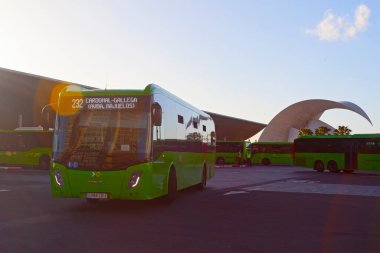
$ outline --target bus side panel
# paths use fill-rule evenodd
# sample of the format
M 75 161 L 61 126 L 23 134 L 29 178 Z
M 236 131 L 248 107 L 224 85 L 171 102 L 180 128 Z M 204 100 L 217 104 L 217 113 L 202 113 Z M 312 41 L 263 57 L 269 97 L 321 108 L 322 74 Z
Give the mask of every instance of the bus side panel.
M 51 147 L 53 137 L 51 132 L 34 130 L 30 131 L 24 130 L 25 131 L 17 130 L 9 130 L 5 131 L 0 131 L 0 164 L 4 165 L 27 166 L 38 166 L 41 155 L 46 155 L 50 157 L 52 152 Z
M 153 126 L 153 147 L 154 159 L 156 162 L 158 158 L 163 159 L 166 166 L 172 165 L 175 168 L 177 177 L 177 185 L 178 189 L 183 189 L 191 186 L 200 183 L 202 176 L 202 171 L 205 164 L 208 168 L 213 170 L 214 166 L 214 151 L 209 149 L 209 143 L 211 140 L 211 132 L 214 131 L 214 125 L 210 117 L 206 119 L 195 111 L 182 105 L 175 101 L 161 94 L 154 94 L 154 102 L 161 104 L 163 118 L 161 126 Z M 169 172 L 170 167 L 167 167 L 167 175 Z M 208 174 L 213 176 L 214 172 Z
M 358 168 L 359 170 L 363 170 L 380 171 L 380 155 L 378 154 L 358 154 Z
M 277 165 L 281 164 L 282 165 L 293 165 L 293 143 L 267 142 L 261 142 L 256 143 L 251 143 L 251 150 L 253 153 L 252 162 L 255 164 L 262 164 L 264 159 L 269 161 L 270 164 Z
M 236 153 L 219 152 L 217 152 L 215 156 L 217 160 L 218 157 L 219 159 L 219 157 L 224 159 L 224 163 L 227 164 L 233 164 L 238 163 L 238 154 Z
M 242 141 L 223 141 L 219 140 L 216 144 L 216 152 L 215 156 L 216 160 L 217 163 L 232 164 L 244 164 L 248 162 L 248 157 L 250 160 L 251 156 L 250 151 L 248 156 L 247 143 L 248 142 Z
M 267 156 L 269 155 L 262 153 L 255 153 L 252 157 L 252 163 L 255 164 L 261 164 L 263 159 L 267 158 L 269 159 L 271 158 Z
M 273 159 L 272 157 L 273 163 L 273 164 L 290 165 L 294 164 L 293 163 L 292 154 L 273 154 Z
M 155 191 L 163 195 L 167 194 L 167 187 L 169 171 L 172 164 L 174 166 L 176 171 L 177 177 L 177 186 L 178 190 L 184 189 L 199 183 L 201 182 L 202 172 L 203 167 L 205 160 L 208 172 L 208 179 L 215 175 L 215 168 L 211 161 L 212 157 L 206 157 L 205 154 L 197 153 L 189 153 L 181 152 L 183 153 L 173 152 L 163 152 L 160 158 L 153 162 L 152 176 L 153 178 L 153 187 Z M 182 173 L 179 176 L 178 172 Z M 207 159 L 211 159 L 208 162 Z
M 183 189 L 195 184 L 196 184 L 199 179 L 200 172 L 203 165 L 203 161 L 198 159 L 202 157 L 201 156 L 200 151 L 201 141 L 201 136 L 199 130 L 199 123 L 198 121 L 199 115 L 180 104 L 173 101 L 169 101 L 173 103 L 173 108 L 176 108 L 174 115 L 178 114 L 177 115 L 177 121 L 173 116 L 174 120 L 173 124 L 177 125 L 177 133 L 176 138 L 182 143 L 183 147 L 178 147 L 178 151 L 183 151 L 181 152 L 173 152 L 173 160 L 175 163 L 178 175 L 178 188 Z M 183 122 L 182 124 L 178 122 L 178 115 L 183 116 Z M 194 124 L 197 124 L 198 129 L 194 128 Z
M 260 153 L 255 153 L 252 158 L 252 162 L 255 164 L 261 164 L 263 159 L 269 159 L 271 164 L 276 165 L 292 165 L 293 163 L 292 154 L 286 154 Z
M 295 156 L 295 165 L 298 166 L 310 168 L 313 168 L 314 166 L 315 159 L 316 159 L 314 155 L 310 153 L 296 153 Z
M 327 169 L 327 166 L 329 161 L 335 161 L 337 164 L 339 170 L 344 170 L 345 166 L 344 154 L 334 153 L 296 153 L 295 160 L 295 165 L 298 166 L 310 168 L 314 168 L 314 165 L 316 161 L 321 161 L 323 164 L 325 169 Z
M 292 158 L 292 154 L 291 154 L 273 153 L 268 156 L 268 160 L 269 158 L 271 162 L 271 164 L 278 165 L 291 165 L 293 162 Z
M 36 148 L 26 151 L 4 151 L 0 152 L 0 164 L 5 165 L 9 165 L 30 166 L 38 166 L 39 164 L 39 160 L 42 155 L 46 155 L 50 157 L 51 157 L 51 148 Z

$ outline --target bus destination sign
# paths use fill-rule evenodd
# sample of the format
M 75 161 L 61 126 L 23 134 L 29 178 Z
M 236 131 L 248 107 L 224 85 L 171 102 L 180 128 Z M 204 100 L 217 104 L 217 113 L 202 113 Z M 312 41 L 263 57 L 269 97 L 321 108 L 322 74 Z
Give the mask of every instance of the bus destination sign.
M 123 97 L 117 96 L 119 97 L 92 97 L 76 98 L 72 98 L 71 103 L 72 108 L 74 109 L 97 110 L 102 110 L 125 109 L 135 109 L 135 108 L 138 103 L 138 98 L 136 97 Z

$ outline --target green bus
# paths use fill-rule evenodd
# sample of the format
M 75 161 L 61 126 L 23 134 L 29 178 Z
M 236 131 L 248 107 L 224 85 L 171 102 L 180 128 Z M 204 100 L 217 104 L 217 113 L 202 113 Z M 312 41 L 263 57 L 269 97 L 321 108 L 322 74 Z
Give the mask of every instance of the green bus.
M 215 124 L 210 116 L 156 85 L 150 84 L 143 90 L 97 90 L 71 91 L 70 88 L 61 92 L 57 107 L 53 148 L 53 163 L 51 169 L 51 185 L 53 197 L 64 197 L 83 198 L 93 202 L 102 199 L 116 199 L 145 200 L 161 197 L 168 203 L 172 202 L 175 198 L 177 191 L 193 186 L 203 190 L 206 186 L 206 181 L 215 175 Z
M 250 160 L 250 154 L 248 151 L 247 146 L 248 148 L 250 142 L 242 141 L 217 141 L 216 144 L 216 164 L 222 165 L 223 164 L 245 164 L 249 162 Z
M 289 142 L 255 142 L 250 145 L 250 148 L 252 155 L 251 159 L 253 164 L 270 165 L 270 164 L 277 165 L 293 165 L 292 149 L 293 143 Z
M 53 131 L 45 131 L 36 127 L 37 128 L 32 127 L 28 128 L 19 128 L 15 130 L 0 130 L 0 166 L 11 166 L 32 167 L 47 170 L 50 168 L 50 164 L 52 149 L 53 135 Z
M 334 173 L 342 172 L 350 173 L 356 170 L 363 170 L 380 171 L 380 134 L 357 134 L 342 136 L 335 135 L 329 136 L 305 136 L 295 139 L 294 144 L 294 151 L 295 165 L 311 168 L 319 172 L 323 172 L 325 169 Z

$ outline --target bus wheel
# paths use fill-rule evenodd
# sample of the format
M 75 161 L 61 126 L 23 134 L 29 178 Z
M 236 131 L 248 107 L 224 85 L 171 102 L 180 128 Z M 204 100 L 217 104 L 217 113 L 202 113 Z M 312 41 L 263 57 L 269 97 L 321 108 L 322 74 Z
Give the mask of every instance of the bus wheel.
M 324 170 L 324 166 L 322 161 L 316 161 L 314 165 L 314 170 L 316 170 L 318 172 L 323 172 Z
M 332 173 L 339 173 L 339 170 L 335 161 L 329 161 L 327 167 L 328 170 Z
M 50 157 L 47 155 L 42 155 L 39 160 L 39 168 L 43 170 L 49 170 L 50 168 Z
M 174 168 L 172 167 L 170 170 L 169 174 L 168 183 L 168 191 L 167 195 L 163 198 L 163 203 L 166 204 L 170 204 L 175 200 L 177 193 L 177 183 L 176 172 Z
M 217 164 L 224 164 L 224 158 L 220 157 L 218 157 L 216 161 Z
M 263 160 L 262 158 L 262 165 L 268 166 L 270 164 L 270 160 L 268 158 L 264 158 Z
M 206 188 L 207 180 L 207 169 L 205 165 L 202 172 L 202 176 L 201 183 L 197 185 L 197 189 L 200 190 L 204 190 Z

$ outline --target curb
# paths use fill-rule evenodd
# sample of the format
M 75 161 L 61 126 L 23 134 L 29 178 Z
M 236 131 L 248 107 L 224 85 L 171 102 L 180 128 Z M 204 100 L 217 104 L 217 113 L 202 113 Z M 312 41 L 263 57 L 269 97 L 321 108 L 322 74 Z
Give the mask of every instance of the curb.
M 243 165 L 235 164 L 227 164 L 225 165 L 215 165 L 215 168 L 229 168 L 233 167 L 236 168 L 240 168 L 249 167 L 245 164 Z
M 1 167 L 0 165 L 0 170 L 19 170 L 23 168 L 21 167 Z

